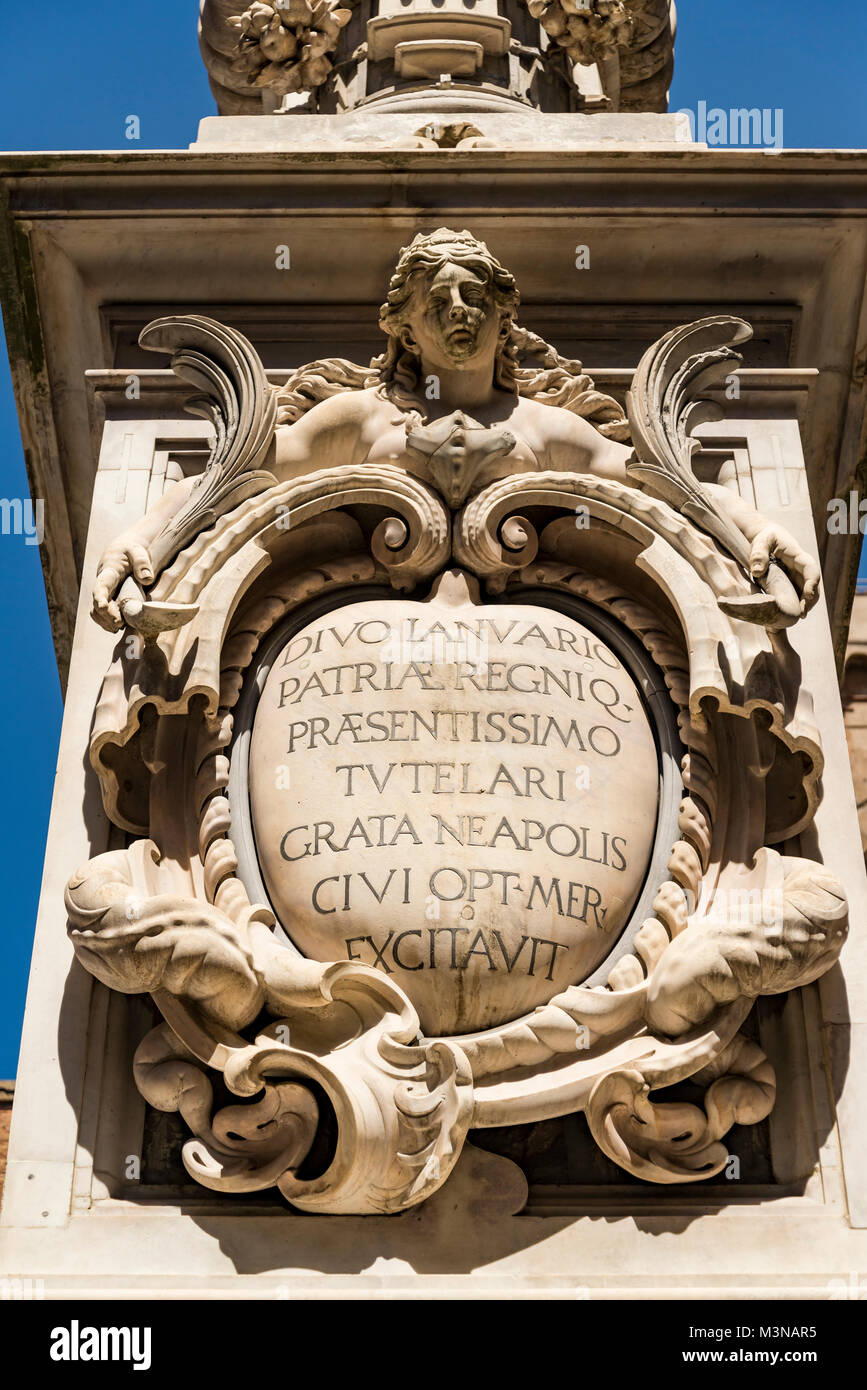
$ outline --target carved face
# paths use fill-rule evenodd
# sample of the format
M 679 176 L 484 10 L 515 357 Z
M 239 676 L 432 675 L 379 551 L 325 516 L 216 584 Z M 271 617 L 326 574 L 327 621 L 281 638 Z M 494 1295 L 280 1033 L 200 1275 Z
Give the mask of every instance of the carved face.
M 501 322 L 491 285 L 471 270 L 448 261 L 438 269 L 431 279 L 421 283 L 415 293 L 401 335 L 403 346 L 420 355 L 426 366 L 445 369 L 482 366 L 488 361 L 493 365 L 499 338 Z

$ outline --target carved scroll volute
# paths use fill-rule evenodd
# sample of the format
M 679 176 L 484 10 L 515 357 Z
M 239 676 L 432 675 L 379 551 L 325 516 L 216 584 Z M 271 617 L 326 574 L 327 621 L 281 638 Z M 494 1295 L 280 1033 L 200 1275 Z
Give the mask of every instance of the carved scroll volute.
M 722 315 L 702 319 L 669 331 L 643 355 L 626 399 L 636 459 L 627 465 L 629 474 L 715 538 L 749 575 L 750 571 L 750 548 L 741 532 L 735 527 L 693 473 L 692 460 L 700 445 L 693 432 L 702 423 L 722 417 L 717 405 L 701 397 L 701 391 L 720 384 L 742 359 L 731 345 L 743 343 L 753 335 L 750 325 L 738 318 Z M 772 560 L 764 581 L 765 593 L 722 600 L 720 606 L 732 616 L 773 628 L 791 625 L 802 615 L 801 601 L 785 572 Z
M 392 585 L 399 590 L 410 590 L 423 578 L 429 578 L 445 564 L 449 555 L 449 517 L 438 495 L 407 475 L 400 479 L 400 487 L 389 494 L 385 485 L 380 490 L 381 502 L 401 507 L 400 513 L 387 516 L 376 528 L 371 538 L 371 552 L 374 558 L 387 569 Z
M 493 593 L 502 592 L 510 575 L 518 572 L 533 562 L 539 550 L 539 539 L 535 529 L 529 520 L 515 511 L 512 489 L 519 479 L 511 478 L 500 484 L 492 484 L 468 503 L 455 518 L 453 546 L 455 558 L 473 573 L 486 579 L 488 590 Z
M 419 1204 L 444 1184 L 458 1161 L 473 1114 L 472 1071 L 463 1050 L 450 1040 L 417 1042 L 420 1021 L 401 989 L 365 966 L 343 962 L 324 968 L 319 1008 L 293 1012 L 270 1025 L 248 1046 L 238 1034 L 233 1037 L 181 1001 L 156 994 L 168 1020 L 144 1039 L 136 1054 L 136 1084 L 149 1103 L 164 1111 L 178 1110 L 196 1136 L 183 1147 L 186 1170 L 203 1186 L 224 1193 L 277 1188 L 292 1205 L 307 1212 L 366 1215 L 393 1213 Z M 297 1173 L 311 1147 L 321 1115 L 307 1081 L 320 1085 L 332 1104 L 337 1126 L 336 1148 L 324 1171 L 310 1178 Z M 212 1115 L 213 1090 L 204 1067 L 219 1057 L 228 1090 L 239 1097 L 256 1098 L 253 1104 L 233 1104 Z M 215 1051 L 211 1038 L 222 1040 Z
M 322 1014 L 307 1024 L 308 1044 L 288 1049 L 285 1058 L 262 1047 L 262 1069 L 286 1066 L 294 1076 L 303 1075 L 319 1082 L 329 1094 L 337 1117 L 338 1141 L 334 1158 L 322 1177 L 304 1181 L 288 1171 L 277 1185 L 288 1201 L 304 1211 L 337 1214 L 377 1214 L 407 1209 L 426 1199 L 446 1181 L 459 1157 L 473 1114 L 472 1070 L 461 1048 L 452 1040 L 413 1042 L 419 1035 L 419 1020 L 411 1004 L 397 987 L 366 968 L 342 962 L 327 968 L 323 986 L 334 1000 L 341 1023 L 347 1016 L 355 1020 L 354 1037 L 339 1037 L 331 1049 L 321 1046 L 333 1024 L 328 1020 L 313 1039 Z M 280 1023 L 268 1030 L 269 1035 L 279 1034 Z

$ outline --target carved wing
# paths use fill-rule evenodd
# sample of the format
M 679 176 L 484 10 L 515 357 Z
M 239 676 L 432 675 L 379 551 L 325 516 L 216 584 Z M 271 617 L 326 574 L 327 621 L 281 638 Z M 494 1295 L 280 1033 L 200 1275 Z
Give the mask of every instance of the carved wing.
M 708 317 L 671 330 L 648 349 L 640 361 L 626 404 L 637 458 L 627 464 L 628 473 L 715 538 L 750 575 L 750 547 L 745 538 L 701 484 L 693 472 L 692 459 L 701 447 L 693 432 L 699 425 L 723 416 L 718 406 L 700 395 L 711 386 L 719 386 L 742 358 L 732 347 L 752 337 L 751 325 L 736 317 L 722 315 Z M 800 617 L 800 599 L 784 571 L 773 560 L 763 582 L 764 594 L 727 599 L 719 605 L 732 616 L 771 626 Z
M 176 374 L 201 390 L 203 394 L 187 401 L 186 410 L 210 420 L 217 436 L 208 465 L 187 501 L 152 544 L 155 572 L 164 567 L 194 536 L 240 502 L 277 482 L 272 474 L 260 468 L 274 435 L 277 416 L 276 393 L 267 381 L 260 359 L 251 343 L 240 333 L 205 316 L 172 316 L 151 322 L 142 332 L 138 341 L 147 350 L 172 353 L 171 364 Z

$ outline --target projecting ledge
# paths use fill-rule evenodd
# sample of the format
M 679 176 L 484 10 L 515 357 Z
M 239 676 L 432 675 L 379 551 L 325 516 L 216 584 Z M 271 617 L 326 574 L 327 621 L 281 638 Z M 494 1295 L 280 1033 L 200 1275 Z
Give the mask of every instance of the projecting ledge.
M 692 142 L 688 115 L 643 113 L 586 115 L 539 112 L 531 109 L 502 112 L 461 111 L 459 88 L 454 86 L 447 111 L 438 103 L 438 110 L 425 113 L 358 109 L 338 115 L 281 114 L 275 115 L 205 117 L 200 123 L 197 141 L 190 146 L 191 151 L 276 151 L 360 149 L 394 150 L 424 148 L 430 143 L 454 148 L 448 133 L 462 126 L 473 127 L 466 140 L 483 140 L 486 146 L 507 149 L 582 149 L 619 147 L 661 149 L 706 148 Z

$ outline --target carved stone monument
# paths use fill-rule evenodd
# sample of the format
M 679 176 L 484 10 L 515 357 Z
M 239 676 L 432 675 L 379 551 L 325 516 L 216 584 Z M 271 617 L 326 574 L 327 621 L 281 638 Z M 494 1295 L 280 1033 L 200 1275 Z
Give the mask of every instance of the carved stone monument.
M 822 866 L 772 848 L 811 824 L 822 757 L 807 690 L 792 682 L 783 634 L 819 597 L 819 568 L 786 531 L 698 480 L 691 467 L 697 388 L 728 372 L 748 325 L 718 317 L 677 329 L 647 351 L 629 396 L 627 421 L 579 370 L 516 326 L 518 292 L 510 273 L 469 233 L 441 229 L 404 247 L 380 314 L 388 349 L 365 369 L 341 360 L 303 366 L 281 392 L 269 386 L 251 344 L 216 322 L 180 317 L 150 324 L 142 345 L 172 350 L 174 371 L 206 390 L 194 405 L 214 418 L 217 445 L 202 475 L 173 489 L 102 557 L 93 594 L 96 620 L 140 636 L 120 643 L 102 688 L 90 746 L 109 817 L 141 838 L 84 864 L 66 886 L 71 935 L 79 960 L 109 987 L 153 994 L 165 1019 L 139 1046 L 135 1080 L 152 1105 L 179 1110 L 194 1132 L 183 1152 L 189 1173 L 219 1191 L 277 1187 L 296 1207 L 326 1213 L 392 1212 L 421 1201 L 447 1180 L 469 1129 L 583 1110 L 599 1147 L 636 1176 L 661 1182 L 712 1177 L 726 1164 L 726 1130 L 765 1118 L 774 1100 L 773 1069 L 740 1029 L 756 997 L 810 982 L 835 961 L 847 931 L 846 892 Z M 323 1173 L 298 1177 L 321 1123 L 306 1078 L 325 1090 L 336 1117 L 336 1151 Z M 650 1093 L 691 1076 L 703 1087 L 704 1105 L 655 1104 Z M 230 1092 L 256 1101 L 213 1111 L 214 1063 Z M 557 364 L 537 371 L 519 365 L 528 349 Z
M 826 817 L 828 739 L 838 760 L 843 725 L 818 671 L 831 643 L 809 517 L 762 508 L 762 485 L 745 486 L 767 440 L 786 438 L 793 491 L 805 486 L 797 430 L 772 403 L 757 424 L 732 392 L 753 328 L 721 307 L 646 338 L 635 370 L 603 384 L 522 321 L 518 279 L 469 222 L 428 227 L 391 243 L 378 350 L 368 361 L 332 354 L 275 374 L 229 313 L 164 312 L 139 330 L 139 348 L 171 365 L 134 374 L 154 396 L 149 418 L 120 404 L 117 372 L 94 383 L 108 413 L 101 468 L 139 446 L 163 456 L 160 482 L 108 528 L 98 492 L 76 642 L 88 651 L 68 725 L 103 832 L 53 846 L 47 892 L 66 915 L 76 986 L 95 976 L 88 1037 L 112 1073 L 107 1090 L 89 1081 L 94 1187 L 76 1187 L 78 1221 L 100 1221 L 93 1292 L 124 1288 L 132 1273 L 120 1251 L 137 1200 L 167 1239 L 215 1219 L 230 1259 L 183 1253 L 177 1275 L 227 1290 L 299 1270 L 329 1283 L 332 1216 L 361 1217 L 339 1236 L 357 1273 L 392 1262 L 403 1295 L 423 1267 L 472 1297 L 472 1274 L 512 1255 L 519 1280 L 536 1278 L 524 1247 L 543 1240 L 546 1219 L 569 1232 L 605 1190 L 669 1230 L 661 1189 L 697 1213 L 765 1202 L 763 1286 L 788 1279 L 779 1197 L 791 1202 L 791 1231 L 808 1225 L 842 1057 L 808 989 L 836 964 L 864 887 L 854 806 L 839 801 L 837 832 Z M 656 102 L 672 39 L 668 6 L 593 6 L 481 4 L 466 11 L 255 4 L 235 18 L 221 0 L 204 0 L 202 45 L 221 104 L 235 91 L 315 94 L 319 113 L 250 119 L 353 120 L 352 105 L 437 113 L 461 75 L 466 115 L 526 100 L 527 74 L 541 66 L 572 112 Z M 580 1242 L 542 1276 L 586 1288 L 644 1260 L 626 1244 L 579 1255 Z M 48 1260 L 61 1286 L 71 1277 L 68 1213 L 50 1216 L 69 1243 L 28 1255 L 23 1168 L 6 1206 L 13 1261 Z M 565 1122 L 576 1152 L 569 1181 L 534 1180 L 519 1155 Z M 664 1294 L 706 1274 L 714 1252 L 686 1235 L 672 1274 L 659 1265 L 640 1287 Z M 851 1224 L 829 1209 L 828 1279 L 864 1248 Z M 737 1230 L 723 1236 L 727 1294 L 752 1267 Z M 533 60 L 508 35 L 531 19 L 549 36 Z M 581 97 L 574 68 L 594 58 L 598 106 Z M 744 1148 L 769 1172 L 736 1193 Z M 362 17 L 366 44 L 341 61 L 343 38 Z M 507 54 L 512 86 L 493 90 Z M 197 1218 L 195 1190 L 217 1194 Z

